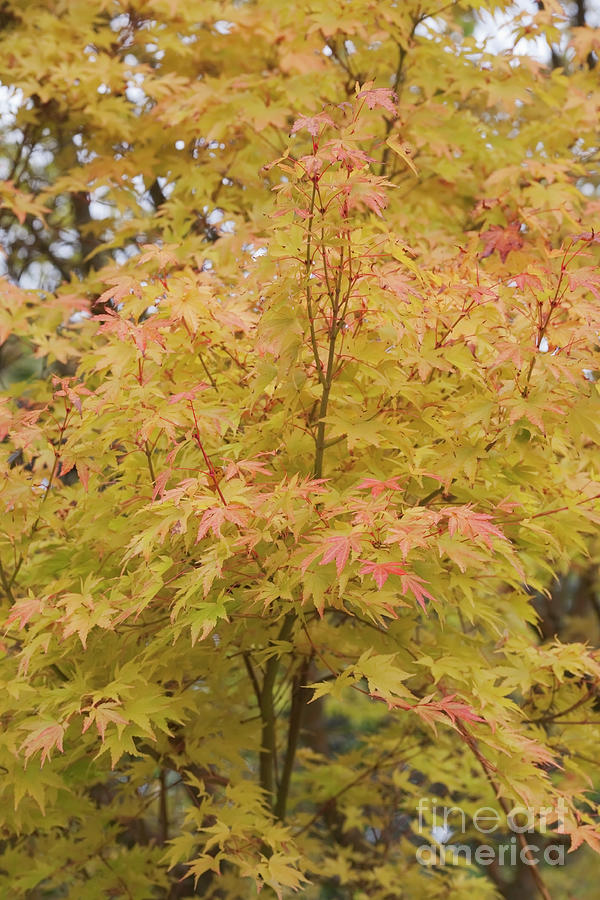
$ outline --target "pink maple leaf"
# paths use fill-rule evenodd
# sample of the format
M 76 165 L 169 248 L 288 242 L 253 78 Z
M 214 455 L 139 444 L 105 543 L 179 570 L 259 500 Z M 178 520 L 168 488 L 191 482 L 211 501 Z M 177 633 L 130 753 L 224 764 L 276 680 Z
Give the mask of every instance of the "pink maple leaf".
M 204 512 L 198 530 L 196 544 L 211 530 L 216 537 L 221 537 L 221 528 L 225 521 L 229 521 L 239 526 L 246 524 L 246 517 L 242 510 L 229 506 L 224 507 L 220 506 L 207 509 Z
M 340 575 L 348 560 L 351 551 L 359 552 L 360 546 L 360 536 L 352 534 L 348 535 L 334 535 L 325 539 L 321 545 L 302 562 L 301 568 L 304 573 L 307 568 L 314 559 L 321 556 L 320 566 L 334 561 L 336 565 L 337 574 Z
M 376 497 L 386 490 L 399 490 L 401 489 L 396 478 L 391 478 L 384 481 L 382 480 L 371 478 L 365 478 L 358 486 L 357 490 L 370 489 L 373 497 Z
M 542 286 L 542 281 L 538 276 L 527 273 L 523 273 L 516 275 L 513 279 L 519 290 L 523 290 L 528 286 L 536 290 L 541 290 Z
M 182 400 L 193 401 L 198 393 L 205 390 L 210 386 L 205 382 L 201 382 L 188 390 L 172 395 L 167 402 L 171 405 L 179 402 Z
M 26 761 L 39 750 L 42 750 L 40 765 L 42 766 L 46 760 L 51 758 L 51 752 L 54 747 L 63 753 L 64 726 L 58 723 L 54 723 L 41 728 L 31 733 L 23 743 L 22 748 L 24 751 Z
M 300 115 L 294 123 L 291 132 L 292 135 L 303 129 L 307 130 L 313 138 L 317 137 L 322 128 L 335 125 L 328 113 L 322 112 L 314 116 L 308 116 Z
M 35 597 L 28 597 L 17 601 L 13 606 L 4 624 L 6 629 L 14 622 L 18 620 L 18 626 L 21 630 L 34 615 L 40 612 L 42 608 L 42 600 Z
M 451 536 L 458 532 L 470 538 L 480 538 L 488 548 L 492 549 L 493 545 L 491 540 L 492 536 L 507 541 L 505 535 L 493 522 L 493 517 L 488 514 L 475 512 L 470 505 L 454 507 L 447 507 L 440 511 L 442 516 L 447 517 L 448 521 L 448 530 Z
M 397 98 L 395 92 L 388 88 L 376 88 L 374 89 L 364 89 L 357 94 L 358 99 L 364 99 L 370 109 L 379 108 L 383 108 L 395 116 L 397 115 L 397 105 L 396 107 Z
M 381 589 L 390 575 L 394 575 L 403 576 L 407 574 L 405 569 L 397 562 L 379 563 L 366 560 L 360 560 L 363 564 L 359 574 L 371 574 L 373 577 L 379 589 Z
M 365 560 L 360 560 L 363 564 L 359 574 L 372 574 L 375 581 L 380 590 L 390 575 L 398 575 L 401 579 L 403 594 L 412 593 L 420 606 L 426 613 L 426 598 L 437 603 L 436 599 L 422 586 L 427 583 L 418 576 L 407 572 L 399 563 L 395 562 L 381 563 Z
M 447 695 L 440 701 L 433 704 L 448 716 L 455 723 L 457 719 L 465 721 L 476 722 L 483 722 L 486 720 L 476 714 L 474 710 L 467 704 L 459 700 L 454 699 L 456 695 Z
M 349 171 L 358 168 L 362 168 L 375 161 L 372 157 L 368 156 L 363 150 L 349 146 L 339 141 L 329 141 L 325 146 L 328 157 L 335 161 L 339 162 Z
M 425 613 L 426 611 L 426 605 L 425 600 L 428 599 L 434 602 L 438 602 L 422 585 L 427 583 L 418 576 L 407 573 L 401 576 L 402 586 L 403 593 L 411 592 Z
M 338 575 L 341 573 L 349 557 L 351 550 L 359 551 L 360 545 L 360 538 L 354 535 L 336 536 L 329 538 L 326 542 L 326 548 L 323 554 L 320 564 L 323 565 L 335 560 Z

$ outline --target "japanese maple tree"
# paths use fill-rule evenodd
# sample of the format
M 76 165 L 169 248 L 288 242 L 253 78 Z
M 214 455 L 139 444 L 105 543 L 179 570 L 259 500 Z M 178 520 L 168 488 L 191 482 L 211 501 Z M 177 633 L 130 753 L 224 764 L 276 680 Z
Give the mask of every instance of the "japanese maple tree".
M 584 570 L 595 599 L 600 515 L 598 349 L 600 326 L 597 34 L 584 17 L 548 0 L 521 11 L 505 3 L 304 3 L 117 0 L 6 0 L 0 12 L 6 155 L 0 224 L 6 255 L 0 316 L 2 685 L 0 894 L 13 897 L 134 898 L 297 896 L 312 898 L 550 897 L 560 879 L 531 852 L 535 841 L 599 850 L 597 745 L 600 734 L 600 664 L 593 630 L 574 636 L 547 612 L 559 577 Z M 415 850 L 436 835 L 416 821 L 419 801 L 433 796 L 470 814 L 484 806 L 508 829 L 514 807 L 545 812 L 547 828 L 534 835 L 513 829 L 521 863 L 512 871 L 484 865 L 423 867 Z M 476 11 L 510 14 L 510 49 L 493 54 L 472 30 Z M 526 53 L 530 40 L 547 47 L 547 63 Z

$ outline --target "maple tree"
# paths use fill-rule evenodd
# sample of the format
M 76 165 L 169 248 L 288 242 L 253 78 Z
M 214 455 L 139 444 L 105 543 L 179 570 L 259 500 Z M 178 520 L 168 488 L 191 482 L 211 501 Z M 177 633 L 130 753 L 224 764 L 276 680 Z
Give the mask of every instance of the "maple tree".
M 570 876 L 530 862 L 535 840 L 600 850 L 597 802 L 600 668 L 597 648 L 597 528 L 600 521 L 598 348 L 599 304 L 597 31 L 555 1 L 516 11 L 507 3 L 299 3 L 136 0 L 129 2 L 7 0 L 0 11 L 0 82 L 6 87 L 3 140 L 8 162 L 1 194 L 5 274 L 0 310 L 2 519 L 0 528 L 2 783 L 1 894 L 16 897 L 251 897 L 257 894 L 319 898 L 550 897 Z M 548 811 L 549 831 L 515 836 L 523 854 L 515 872 L 489 866 L 422 866 L 415 811 L 425 795 L 472 813 L 485 806 L 505 824 L 515 806 Z M 473 9 L 510 13 L 511 49 L 494 54 L 472 33 Z M 585 583 L 576 619 L 556 594 L 570 577 Z M 527 54 L 527 40 L 548 46 L 547 64 Z

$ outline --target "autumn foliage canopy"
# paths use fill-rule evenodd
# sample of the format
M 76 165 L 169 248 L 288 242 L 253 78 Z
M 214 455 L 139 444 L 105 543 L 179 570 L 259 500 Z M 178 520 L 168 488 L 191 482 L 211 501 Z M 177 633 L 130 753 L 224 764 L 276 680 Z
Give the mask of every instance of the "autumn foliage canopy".
M 508 49 L 494 53 L 479 40 L 472 7 L 507 11 L 509 3 L 337 2 L 209 2 L 205 0 L 7 0 L 0 6 L 3 171 L 0 228 L 5 254 L 0 306 L 0 685 L 0 896 L 20 898 L 135 898 L 292 896 L 362 900 L 510 897 L 549 896 L 553 873 L 521 856 L 520 872 L 476 865 L 424 867 L 415 856 L 432 823 L 418 833 L 415 808 L 424 796 L 467 810 L 495 809 L 502 830 L 514 806 L 549 810 L 547 831 L 521 841 L 599 849 L 597 744 L 600 737 L 600 662 L 591 630 L 551 616 L 557 579 L 597 567 L 600 512 L 599 314 L 597 33 L 555 1 L 512 12 Z M 528 52 L 531 44 L 548 47 L 547 62 Z

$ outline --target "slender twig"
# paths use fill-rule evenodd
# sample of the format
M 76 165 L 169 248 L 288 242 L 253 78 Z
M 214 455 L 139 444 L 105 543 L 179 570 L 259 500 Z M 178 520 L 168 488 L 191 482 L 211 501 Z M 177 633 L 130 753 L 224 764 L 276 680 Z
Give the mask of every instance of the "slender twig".
M 522 398 L 526 398 L 529 392 L 531 378 L 538 356 L 540 346 L 548 328 L 552 316 L 555 310 L 559 306 L 565 292 L 560 293 L 568 265 L 567 259 L 567 255 L 572 245 L 565 250 L 561 263 L 560 274 L 557 283 L 554 295 L 551 299 L 547 314 L 543 316 L 541 303 L 538 307 L 538 325 L 536 339 L 536 353 L 532 356 L 525 379 L 525 384 L 521 391 Z
M 555 720 L 569 714 L 593 698 L 594 694 L 588 689 L 586 695 L 565 709 L 552 714 L 545 714 L 537 718 L 525 720 L 526 724 L 544 724 Z M 574 724 L 572 723 L 564 723 L 567 724 Z
M 193 402 L 190 399 L 189 403 L 193 417 L 195 429 L 194 435 L 197 444 L 201 451 L 207 467 L 208 473 L 213 482 L 214 487 L 220 498 L 224 506 L 228 505 L 219 486 L 219 479 L 212 463 L 204 448 L 200 435 L 199 427 Z
M 314 178 L 312 193 L 310 201 L 308 225 L 306 251 L 304 266 L 305 266 L 306 290 L 307 313 L 309 322 L 310 337 L 317 375 L 320 384 L 324 385 L 324 378 L 320 356 L 316 339 L 315 325 L 315 321 L 312 304 L 312 294 L 310 281 L 311 267 L 312 237 L 312 228 L 314 217 L 314 211 L 317 188 L 316 178 Z
M 331 805 L 349 790 L 369 775 L 381 768 L 385 760 L 395 756 L 399 748 L 397 747 L 386 751 L 383 751 L 374 763 L 341 788 L 334 794 L 327 798 L 310 820 L 306 823 L 295 833 L 294 837 L 297 837 L 306 832 L 315 822 L 319 820 Z M 417 746 L 409 749 L 419 749 L 420 745 Z M 396 760 L 393 760 L 394 765 Z
M 212 387 L 216 390 L 218 390 L 214 378 L 207 367 L 202 354 L 198 352 L 198 357 L 203 368 L 210 382 Z
M 154 483 L 156 479 L 152 461 L 152 451 L 149 445 L 148 440 L 146 440 L 144 446 L 144 451 L 147 461 L 150 476 L 153 483 Z

